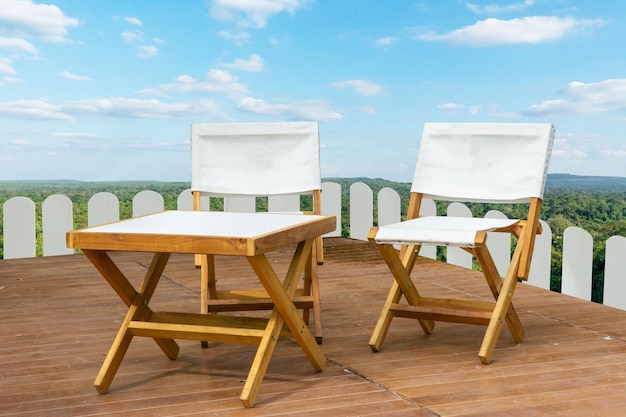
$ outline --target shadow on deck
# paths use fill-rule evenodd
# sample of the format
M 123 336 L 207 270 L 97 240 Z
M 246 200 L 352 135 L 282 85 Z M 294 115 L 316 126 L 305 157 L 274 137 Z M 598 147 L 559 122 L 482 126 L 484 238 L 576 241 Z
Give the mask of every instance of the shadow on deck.
M 135 338 L 107 395 L 98 394 L 92 384 L 127 309 L 83 255 L 0 261 L 0 416 L 92 416 L 99 415 L 172 416 L 194 415 L 237 416 L 301 415 L 306 416 L 558 416 L 626 415 L 626 312 L 525 285 L 518 286 L 515 305 L 527 333 L 523 344 L 515 344 L 505 327 L 502 332 L 490 365 L 482 365 L 477 356 L 485 327 L 438 322 L 434 334 L 425 337 L 415 320 L 395 319 L 381 352 L 373 354 L 367 343 L 392 279 L 377 250 L 370 243 L 340 238 L 326 238 L 325 247 L 326 262 L 320 269 L 323 310 L 324 340 L 322 348 L 328 359 L 325 371 L 317 374 L 291 339 L 280 340 L 253 409 L 243 409 L 239 396 L 257 346 L 212 344 L 205 350 L 195 341 L 180 341 L 181 350 L 178 361 L 169 361 L 151 339 Z M 192 255 L 173 255 L 152 301 L 152 308 L 195 312 L 199 311 L 199 272 L 194 268 Z M 488 299 L 491 295 L 481 274 L 427 259 L 413 273 L 421 283 L 421 292 L 441 296 L 453 293 Z M 216 268 L 223 284 L 236 286 L 244 279 L 255 279 L 244 259 L 220 257 Z M 140 280 L 150 262 L 150 253 L 116 253 L 111 255 L 130 278 Z M 286 259 L 288 253 L 275 253 L 271 259 Z

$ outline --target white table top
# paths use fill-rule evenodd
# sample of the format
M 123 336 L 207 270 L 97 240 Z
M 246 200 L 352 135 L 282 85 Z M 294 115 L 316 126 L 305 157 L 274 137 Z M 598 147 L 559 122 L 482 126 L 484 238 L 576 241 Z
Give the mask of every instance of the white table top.
M 282 213 L 245 213 L 194 211 L 167 211 L 107 224 L 91 227 L 83 230 L 93 233 L 157 234 L 162 235 L 213 236 L 240 238 L 249 238 L 266 234 L 281 229 L 314 221 L 322 216 Z
M 84 249 L 106 250 L 155 251 L 188 253 L 243 254 L 249 255 L 274 249 L 324 234 L 334 230 L 335 226 L 335 216 L 282 213 L 242 213 L 199 211 L 166 211 L 144 216 L 68 232 L 67 237 L 68 247 Z

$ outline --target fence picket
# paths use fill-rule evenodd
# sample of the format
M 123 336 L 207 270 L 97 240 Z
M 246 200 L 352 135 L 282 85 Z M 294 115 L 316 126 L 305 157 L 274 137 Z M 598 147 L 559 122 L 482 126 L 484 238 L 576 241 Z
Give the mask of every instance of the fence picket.
M 587 300 L 591 300 L 592 281 L 592 264 L 593 242 L 592 236 L 586 231 L 578 227 L 569 227 L 564 231 L 563 240 L 562 284 L 561 293 L 583 299 Z
M 323 236 L 342 236 L 342 206 L 341 185 L 337 183 L 325 182 L 322 185 L 321 202 L 322 200 L 322 213 L 326 215 L 334 215 L 336 218 L 336 230 L 328 233 Z
M 164 211 L 164 201 L 163 196 L 156 192 L 151 190 L 145 190 L 138 193 L 134 196 L 132 201 L 133 205 L 133 217 L 136 217 L 154 213 Z
M 119 208 L 119 200 L 114 194 L 107 192 L 98 192 L 91 197 L 88 202 L 88 226 L 94 226 L 111 222 L 119 221 L 120 217 Z
M 422 216 L 432 216 L 436 215 L 436 203 L 431 199 L 427 198 L 423 198 L 421 203 L 419 215 Z M 432 259 L 437 259 L 437 246 L 423 246 L 420 250 L 419 255 Z
M 300 195 L 296 194 L 288 194 L 286 195 L 274 195 L 268 197 L 268 212 L 300 212 L 301 210 Z
M 606 245 L 604 283 L 603 304 L 624 310 L 626 310 L 626 237 L 620 236 L 612 236 L 607 240 Z
M 354 239 L 363 240 L 367 240 L 368 233 L 373 225 L 373 193 L 370 187 L 361 182 L 355 182 L 350 187 L 350 237 Z M 358 211 L 354 209 L 358 207 Z
M 42 226 L 43 248 L 43 255 L 46 256 L 73 254 L 74 250 L 66 246 L 65 236 L 67 232 L 73 230 L 73 205 L 71 199 L 63 195 L 51 195 L 44 200 L 42 204 Z
M 447 262 L 452 264 L 470 269 L 472 268 L 472 255 L 457 247 L 447 247 Z M 472 217 L 472 214 L 468 207 L 463 204 L 456 202 L 452 202 L 447 209 L 447 215 L 455 217 Z
M 192 194 L 191 189 L 187 189 L 182 191 L 179 195 L 177 199 L 177 209 L 183 211 L 193 211 L 193 198 Z M 201 207 L 202 205 L 202 199 L 201 197 Z M 206 199 L 208 203 L 208 196 Z M 206 208 L 208 210 L 208 204 Z
M 28 198 L 19 196 L 7 200 L 3 205 L 3 224 L 4 244 L 3 251 L 5 259 L 28 258 L 36 256 L 35 206 L 34 202 Z
M 542 233 L 536 236 L 530 272 L 527 283 L 534 286 L 548 290 L 550 289 L 552 250 L 552 232 L 550 227 L 547 222 L 540 220 L 540 223 L 542 227 Z
M 504 277 L 510 264 L 511 256 L 511 233 L 504 233 L 488 232 L 487 243 L 487 247 L 488 247 L 500 276 Z M 485 214 L 485 218 L 507 219 L 507 216 L 497 210 L 491 210 Z
M 394 190 L 388 187 L 384 187 L 379 191 L 377 200 L 378 212 L 378 226 L 382 226 L 394 223 L 400 222 L 401 218 L 401 200 L 399 194 Z

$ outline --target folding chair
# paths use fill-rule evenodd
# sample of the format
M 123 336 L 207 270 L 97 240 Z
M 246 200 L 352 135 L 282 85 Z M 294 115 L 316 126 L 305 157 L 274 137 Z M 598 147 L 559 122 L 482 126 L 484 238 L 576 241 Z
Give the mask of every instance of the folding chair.
M 321 214 L 321 180 L 319 154 L 319 135 L 317 122 L 277 122 L 263 123 L 191 124 L 192 177 L 191 186 L 195 210 L 201 210 L 201 196 L 224 197 L 225 210 L 230 211 L 254 211 L 256 197 L 269 197 L 269 210 L 273 211 L 272 198 L 281 206 L 280 211 L 291 211 L 300 212 L 300 195 L 312 194 L 313 209 L 309 214 Z M 196 258 L 196 264 L 201 270 L 201 314 L 231 311 L 269 310 L 274 307 L 265 290 L 217 291 L 214 256 L 199 254 Z M 311 308 L 313 312 L 316 342 L 322 343 L 322 332 L 319 289 L 317 266 L 323 263 L 323 245 L 320 237 L 316 242 L 312 259 L 308 262 L 303 283 L 294 300 L 296 307 L 303 310 L 303 320 L 308 323 Z M 241 203 L 242 198 L 251 200 L 251 207 Z M 229 203 L 237 208 L 233 210 L 228 208 Z M 293 209 L 285 210 L 290 204 Z
M 480 362 L 489 364 L 504 321 L 516 342 L 521 343 L 524 337 L 524 330 L 512 303 L 513 294 L 518 280 L 527 280 L 529 272 L 536 233 L 540 233 L 539 217 L 554 135 L 554 127 L 549 124 L 428 124 L 424 126 L 411 192 L 411 196 L 406 221 L 371 229 L 368 239 L 376 244 L 395 279 L 369 342 L 374 353 L 380 350 L 394 317 L 416 318 L 426 334 L 432 334 L 435 321 L 441 321 L 485 325 L 487 329 L 479 353 Z M 496 302 L 423 297 L 418 291 L 410 276 L 422 245 L 451 246 L 459 247 L 475 256 Z M 441 216 L 418 216 L 423 197 L 443 201 L 500 203 L 528 203 L 527 219 L 460 218 Z M 504 277 L 500 276 L 486 245 L 487 232 L 508 232 L 518 238 L 510 265 Z M 400 302 L 403 295 L 407 302 Z M 400 245 L 399 252 L 394 246 Z

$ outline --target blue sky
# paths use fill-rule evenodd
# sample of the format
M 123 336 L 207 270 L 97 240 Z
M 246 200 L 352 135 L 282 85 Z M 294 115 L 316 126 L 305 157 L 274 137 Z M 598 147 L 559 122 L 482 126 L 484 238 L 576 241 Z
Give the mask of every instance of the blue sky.
M 297 120 L 320 121 L 322 176 L 327 177 L 374 177 L 411 182 L 421 130 L 425 122 L 551 122 L 558 132 L 549 172 L 626 177 L 626 2 L 587 0 L 389 0 L 110 0 L 102 1 L 59 0 L 0 0 L 0 180 L 35 179 L 190 181 L 189 128 L 191 123 Z

